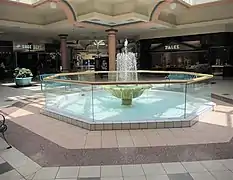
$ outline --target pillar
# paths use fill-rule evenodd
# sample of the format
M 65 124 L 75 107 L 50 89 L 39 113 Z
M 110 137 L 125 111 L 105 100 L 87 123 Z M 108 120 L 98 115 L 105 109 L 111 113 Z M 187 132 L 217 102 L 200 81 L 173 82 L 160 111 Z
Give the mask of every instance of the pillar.
M 67 36 L 69 36 L 65 34 L 61 34 L 60 36 L 59 34 L 60 40 L 60 47 L 61 57 L 61 61 L 62 71 L 65 72 L 69 71 L 69 64 L 67 52 Z
M 115 68 L 116 64 L 116 34 L 117 30 L 113 29 L 110 29 L 105 31 L 108 32 L 108 47 L 109 63 L 109 71 L 115 71 L 116 67 Z

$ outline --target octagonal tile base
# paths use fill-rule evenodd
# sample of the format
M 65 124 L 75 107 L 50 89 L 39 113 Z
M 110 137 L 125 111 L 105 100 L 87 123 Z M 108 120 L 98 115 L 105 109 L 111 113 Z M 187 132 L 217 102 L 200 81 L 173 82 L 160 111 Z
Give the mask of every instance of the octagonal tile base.
M 115 123 L 107 122 L 92 122 L 84 120 L 72 118 L 65 116 L 49 110 L 45 109 L 41 110 L 41 114 L 45 115 L 70 124 L 86 129 L 91 131 L 108 130 L 126 130 L 147 129 L 151 129 L 172 128 L 181 128 L 190 127 L 197 123 L 202 116 L 206 111 L 209 111 L 214 110 L 215 105 L 213 105 L 200 114 L 195 116 L 191 116 L 184 119 L 177 120 L 177 119 L 157 120 L 153 120 L 137 122 L 129 122 L 131 121 L 125 122 L 113 122 Z

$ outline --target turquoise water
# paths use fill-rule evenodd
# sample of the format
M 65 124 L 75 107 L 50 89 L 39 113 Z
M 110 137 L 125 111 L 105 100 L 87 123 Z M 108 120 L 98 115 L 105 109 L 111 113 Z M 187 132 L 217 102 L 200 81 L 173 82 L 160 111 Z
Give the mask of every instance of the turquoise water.
M 184 119 L 184 116 L 188 117 L 194 115 L 198 114 L 202 111 L 209 108 L 213 104 L 209 101 L 201 98 L 197 98 L 187 95 L 185 104 L 185 94 L 181 92 L 164 91 L 160 90 L 154 90 L 150 89 L 145 91 L 142 96 L 137 98 L 133 99 L 133 105 L 129 107 L 121 106 L 121 100 L 112 96 L 112 95 L 107 92 L 103 90 L 97 90 L 93 92 L 76 93 L 64 95 L 57 96 L 49 99 L 48 97 L 46 100 L 46 108 L 50 110 L 54 111 L 67 116 L 85 120 L 89 121 L 104 122 L 140 121 L 161 120 L 169 121 L 169 119 Z

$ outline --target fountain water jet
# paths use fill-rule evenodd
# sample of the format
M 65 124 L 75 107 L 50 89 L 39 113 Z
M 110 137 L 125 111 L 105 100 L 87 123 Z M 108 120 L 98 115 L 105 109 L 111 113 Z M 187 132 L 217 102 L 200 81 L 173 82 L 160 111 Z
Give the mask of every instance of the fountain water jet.
M 118 53 L 117 56 L 117 81 L 138 81 L 137 68 L 137 63 L 136 58 L 134 53 L 130 52 L 128 52 L 128 47 L 127 49 L 128 43 L 127 38 L 124 43 L 124 48 L 122 53 Z
M 128 52 L 128 43 L 127 38 L 124 43 L 124 48 L 122 53 L 118 53 L 117 56 L 117 74 L 116 80 L 119 82 L 123 81 L 124 82 L 128 82 L 132 81 L 134 82 L 138 81 L 137 64 L 136 57 L 134 53 L 130 52 Z M 141 96 L 145 90 L 151 88 L 151 85 L 139 85 L 135 84 L 137 85 L 122 85 L 108 86 L 104 86 L 104 89 L 109 92 L 114 96 L 122 100 L 122 105 L 124 105 L 128 106 L 132 105 L 132 99 Z

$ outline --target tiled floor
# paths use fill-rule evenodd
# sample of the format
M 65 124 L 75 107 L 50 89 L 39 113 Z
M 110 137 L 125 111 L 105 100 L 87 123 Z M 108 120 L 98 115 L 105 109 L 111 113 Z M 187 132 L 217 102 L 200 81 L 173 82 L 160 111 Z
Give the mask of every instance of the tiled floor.
M 42 166 L 52 166 L 56 165 L 60 166 L 75 165 L 113 165 L 149 163 L 185 161 L 203 160 L 207 160 L 227 158 L 233 158 L 231 151 L 233 147 L 232 139 L 233 135 L 233 121 L 232 116 L 233 107 L 229 104 L 217 101 L 217 106 L 214 112 L 206 113 L 202 118 L 198 124 L 190 128 L 160 129 L 109 131 L 88 131 L 72 125 L 41 115 L 39 112 L 44 103 L 44 99 L 43 94 L 36 94 L 33 96 L 16 96 L 10 98 L 18 101 L 9 107 L 0 109 L 7 116 L 9 128 L 7 135 L 11 143 L 17 147 L 22 152 L 26 154 L 32 159 Z M 107 156 L 102 160 L 101 156 Z M 20 139 L 24 139 L 23 143 Z
M 43 94 L 39 93 L 32 94 L 26 91 L 24 95 L 21 93 L 11 95 L 7 94 L 7 87 L 4 87 L 4 97 L 9 97 L 12 101 L 12 105 L 0 109 L 7 117 L 7 123 L 9 128 L 6 134 L 8 139 L 14 148 L 7 150 L 5 142 L 0 138 L 0 180 L 90 180 L 233 180 L 233 155 L 232 151 L 233 147 L 233 106 L 216 100 L 217 106 L 214 112 L 210 112 L 204 115 L 198 124 L 190 128 L 165 129 L 149 130 L 99 131 L 91 132 L 44 116 L 40 114 L 40 109 L 44 104 L 44 99 Z
M 233 180 L 233 159 L 229 159 L 206 161 L 178 162 L 168 163 L 135 164 L 127 165 L 117 165 L 95 166 L 85 166 L 41 167 L 37 164 L 33 162 L 14 148 L 10 150 L 1 152 L 0 157 L 0 180 L 78 180 L 121 180 L 136 180 L 180 180 Z M 5 144 L 1 139 L 0 144 L 1 145 Z M 15 158 L 18 159 L 16 162 Z
M 12 107 L 4 108 L 1 111 L 9 117 L 11 121 L 55 143 L 62 147 L 69 149 L 82 149 L 130 147 L 147 147 L 173 145 L 180 145 L 208 143 L 217 143 L 230 141 L 233 135 L 233 107 L 228 104 L 216 101 L 218 105 L 216 107 L 214 112 L 209 112 L 202 116 L 202 118 L 198 124 L 190 128 L 162 129 L 132 130 L 101 131 L 89 131 L 42 115 L 39 112 L 44 103 L 44 99 L 42 95 L 38 94 L 36 99 L 32 98 L 25 99 L 24 97 L 15 97 L 11 99 L 20 98 L 20 102 L 14 104 Z
M 33 86 L 25 87 L 20 88 L 20 89 L 32 91 L 40 91 L 41 89 L 41 84 L 38 82 L 32 82 Z M 14 82 L 12 83 L 3 83 L 0 85 L 13 88 L 17 88 Z

